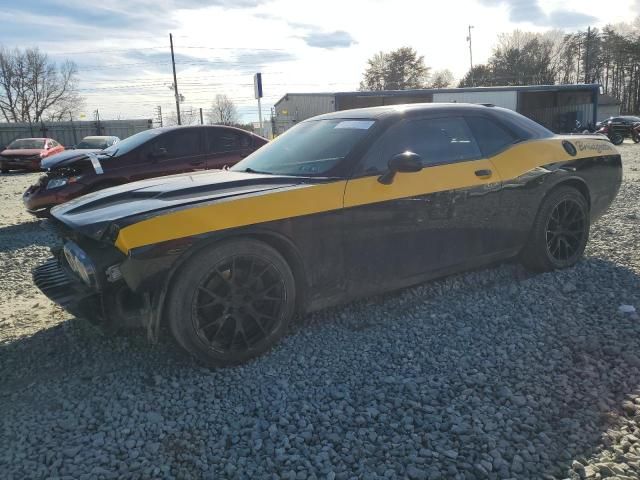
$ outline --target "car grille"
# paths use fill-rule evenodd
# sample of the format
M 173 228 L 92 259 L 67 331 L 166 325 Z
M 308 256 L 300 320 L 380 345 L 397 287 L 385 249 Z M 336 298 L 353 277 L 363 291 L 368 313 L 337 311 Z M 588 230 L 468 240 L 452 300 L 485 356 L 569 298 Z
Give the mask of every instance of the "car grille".
M 66 308 L 77 300 L 78 288 L 81 284 L 70 277 L 61 265 L 57 258 L 51 258 L 43 264 L 37 267 L 33 271 L 33 278 L 36 285 L 44 294 L 56 303 Z
M 51 258 L 41 265 L 35 268 L 32 273 L 35 285 L 50 299 L 71 313 L 77 316 L 86 316 L 86 305 L 90 300 L 92 305 L 94 316 L 96 312 L 96 304 L 99 308 L 99 303 L 96 299 L 100 297 L 83 284 L 65 269 L 58 258 Z M 100 315 L 100 309 L 98 308 L 97 314 Z

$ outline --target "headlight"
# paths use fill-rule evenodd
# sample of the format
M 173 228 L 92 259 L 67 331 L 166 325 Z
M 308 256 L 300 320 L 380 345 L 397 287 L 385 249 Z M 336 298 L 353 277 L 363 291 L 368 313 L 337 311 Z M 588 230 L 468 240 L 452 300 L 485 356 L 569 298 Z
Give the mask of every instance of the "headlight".
M 59 188 L 68 184 L 77 182 L 83 176 L 79 175 L 78 176 L 54 178 L 48 181 L 46 188 L 49 189 Z
M 55 178 L 50 180 L 49 180 L 46 187 L 48 189 L 58 188 L 63 186 L 67 184 L 68 182 L 68 178 Z
M 96 270 L 94 264 L 88 256 L 78 245 L 70 241 L 65 243 L 63 251 L 69 267 L 81 278 L 84 283 L 93 288 L 97 288 Z

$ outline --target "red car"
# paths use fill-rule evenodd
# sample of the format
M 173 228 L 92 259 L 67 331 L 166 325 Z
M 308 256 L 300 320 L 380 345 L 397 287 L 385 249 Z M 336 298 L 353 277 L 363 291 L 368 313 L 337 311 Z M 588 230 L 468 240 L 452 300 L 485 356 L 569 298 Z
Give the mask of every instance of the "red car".
M 61 156 L 53 157 L 42 162 L 42 169 L 48 171 L 23 194 L 23 202 L 30 213 L 40 217 L 46 217 L 51 207 L 94 191 L 138 180 L 206 169 L 217 169 L 233 165 L 269 141 L 264 138 L 234 127 L 214 125 L 208 126 L 167 127 L 147 130 L 129 137 L 99 152 L 79 152 L 74 156 Z
M 23 138 L 14 140 L 4 150 L 0 152 L 0 172 L 7 173 L 11 170 L 26 170 L 39 171 L 41 168 L 41 163 L 42 159 L 61 152 L 66 149 L 56 141 L 50 138 Z

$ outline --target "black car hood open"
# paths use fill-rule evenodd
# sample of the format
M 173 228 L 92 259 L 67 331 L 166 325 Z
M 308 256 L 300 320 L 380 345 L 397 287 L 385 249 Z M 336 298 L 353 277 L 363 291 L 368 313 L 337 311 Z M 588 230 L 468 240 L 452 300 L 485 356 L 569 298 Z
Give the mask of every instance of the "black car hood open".
M 51 212 L 52 216 L 80 234 L 101 240 L 112 223 L 120 227 L 162 212 L 195 204 L 209 203 L 232 197 L 251 195 L 278 189 L 288 188 L 314 180 L 305 178 L 268 175 L 218 170 L 186 174 L 182 174 L 139 181 L 109 188 L 83 196 L 53 208 Z
M 41 168 L 44 170 L 49 170 L 70 165 L 79 161 L 88 160 L 87 153 L 102 151 L 99 149 L 76 149 L 74 150 L 67 150 L 43 159 L 41 163 Z

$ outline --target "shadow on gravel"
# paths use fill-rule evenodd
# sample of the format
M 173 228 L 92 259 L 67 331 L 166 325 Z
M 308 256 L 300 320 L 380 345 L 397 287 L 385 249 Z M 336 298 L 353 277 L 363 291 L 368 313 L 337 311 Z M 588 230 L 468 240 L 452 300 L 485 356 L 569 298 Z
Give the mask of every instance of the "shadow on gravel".
M 0 252 L 7 252 L 28 247 L 33 245 L 48 246 L 53 245 L 54 241 L 52 236 L 40 227 L 40 221 L 32 221 L 30 222 L 0 227 Z
M 166 339 L 152 347 L 143 336 L 107 337 L 81 320 L 73 319 L 58 326 L 0 346 L 0 405 L 8 443 L 35 461 L 14 468 L 68 475 L 63 466 L 53 470 L 36 460 L 78 442 L 90 443 L 98 431 L 111 432 L 111 424 L 131 431 L 137 464 L 154 466 L 160 457 L 176 478 L 264 476 L 265 472 L 299 470 L 324 478 L 332 470 L 338 478 L 390 476 L 418 478 L 566 478 L 573 460 L 585 461 L 609 443 L 605 432 L 618 429 L 620 420 L 640 413 L 640 405 L 625 402 L 640 386 L 640 320 L 618 313 L 619 304 L 640 304 L 640 278 L 635 272 L 608 261 L 588 259 L 573 269 L 524 278 L 519 267 L 511 265 L 460 275 L 308 316 L 272 353 L 241 367 L 211 371 L 198 366 Z M 113 463 L 78 457 L 76 464 L 112 469 Z M 46 437 L 19 437 L 22 430 L 47 432 Z M 251 474 L 237 461 L 252 457 Z M 121 448 L 124 436 L 111 439 Z M 70 423 L 51 429 L 68 416 Z M 617 464 L 626 462 L 623 452 Z

